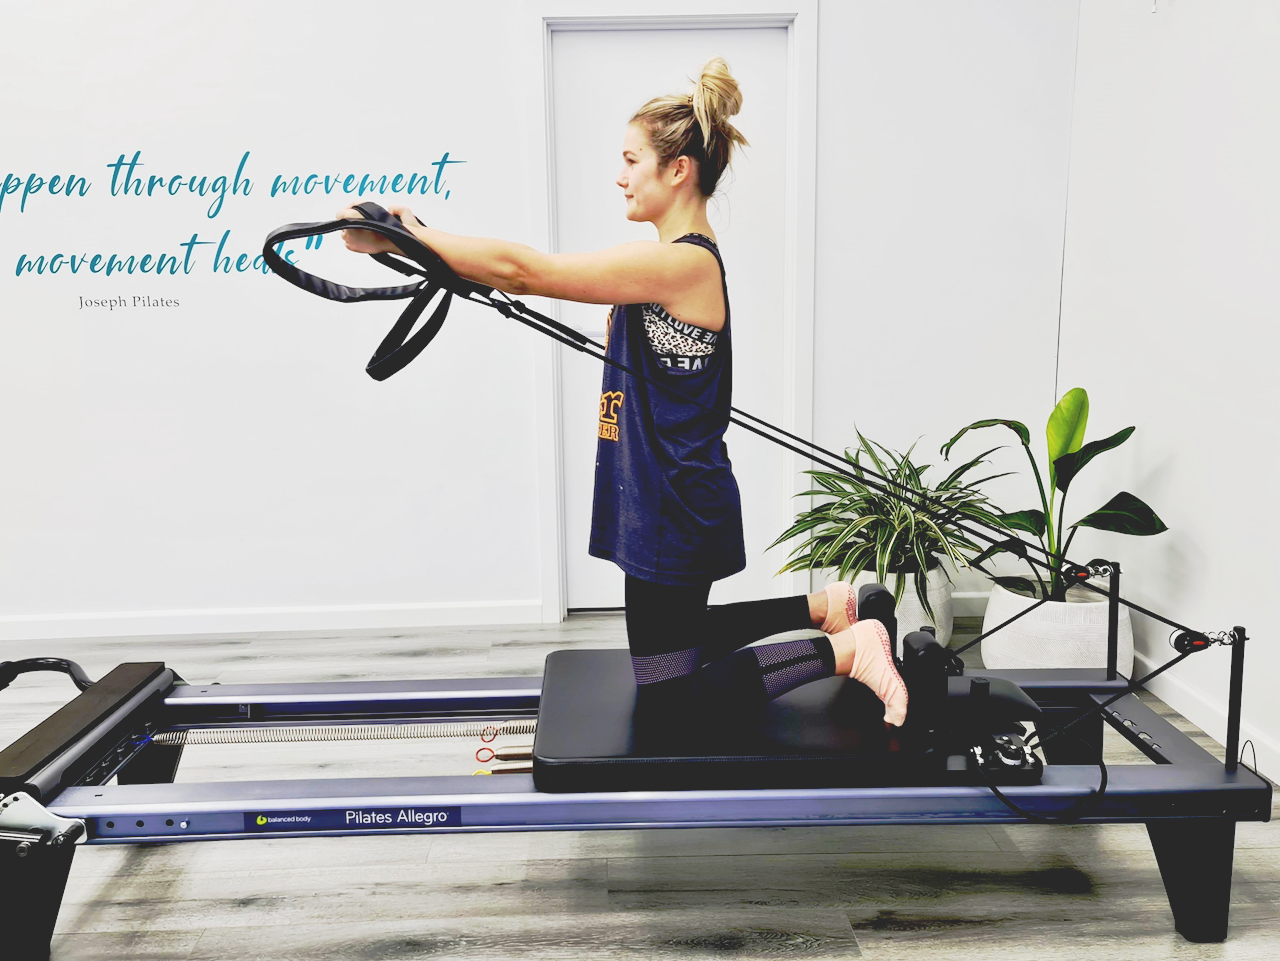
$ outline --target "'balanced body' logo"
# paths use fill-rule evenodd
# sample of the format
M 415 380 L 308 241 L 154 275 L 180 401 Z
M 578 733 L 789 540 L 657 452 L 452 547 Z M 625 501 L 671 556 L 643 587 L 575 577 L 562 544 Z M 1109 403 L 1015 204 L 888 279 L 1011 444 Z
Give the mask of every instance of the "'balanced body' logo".
M 284 811 L 257 814 L 245 812 L 243 822 L 246 833 L 353 831 L 366 832 L 371 829 L 396 830 L 451 829 L 462 825 L 462 809 L 458 806 L 421 808 L 417 807 L 393 808 L 324 809 Z

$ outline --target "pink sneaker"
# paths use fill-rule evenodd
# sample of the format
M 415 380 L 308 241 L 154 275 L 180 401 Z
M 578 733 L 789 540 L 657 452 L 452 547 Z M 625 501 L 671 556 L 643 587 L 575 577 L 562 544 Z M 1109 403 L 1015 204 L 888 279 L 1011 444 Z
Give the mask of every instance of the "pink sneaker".
M 882 623 L 876 620 L 862 620 L 852 628 L 855 647 L 853 668 L 849 676 L 869 687 L 886 706 L 884 722 L 900 728 L 906 719 L 908 696 L 906 687 L 894 664 L 892 646 L 887 630 Z
M 824 633 L 830 635 L 850 629 L 858 620 L 856 615 L 857 599 L 857 592 L 850 583 L 837 582 L 825 586 L 828 603 L 828 612 L 820 629 Z

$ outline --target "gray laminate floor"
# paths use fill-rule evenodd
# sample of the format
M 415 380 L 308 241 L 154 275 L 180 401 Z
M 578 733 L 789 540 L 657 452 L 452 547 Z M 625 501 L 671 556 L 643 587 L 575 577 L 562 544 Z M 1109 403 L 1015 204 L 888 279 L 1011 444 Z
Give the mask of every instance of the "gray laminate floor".
M 1177 935 L 1143 826 L 967 826 L 637 831 L 265 840 L 79 849 L 52 948 L 54 959 L 327 959 L 353 961 L 466 958 L 523 959 L 640 957 L 682 959 L 757 957 L 916 959 L 988 958 L 1280 959 L 1280 830 L 1271 824 L 1241 824 L 1237 839 L 1230 936 L 1224 945 L 1191 945 Z M 193 683 L 539 674 L 545 653 L 557 648 L 626 646 L 620 616 L 575 616 L 558 626 L 439 629 L 397 636 L 255 636 L 89 640 L 0 644 L 0 660 L 39 655 L 70 656 L 98 677 L 120 661 L 163 660 Z M 469 742 L 422 741 L 187 748 L 178 780 L 471 772 L 476 766 Z M 0 744 L 7 743 L 67 701 L 75 690 L 63 676 L 26 675 L 0 695 Z M 1123 739 L 1108 730 L 1107 759 L 1117 764 L 1142 760 Z M 1221 755 L 1215 744 L 1165 708 L 1174 721 Z

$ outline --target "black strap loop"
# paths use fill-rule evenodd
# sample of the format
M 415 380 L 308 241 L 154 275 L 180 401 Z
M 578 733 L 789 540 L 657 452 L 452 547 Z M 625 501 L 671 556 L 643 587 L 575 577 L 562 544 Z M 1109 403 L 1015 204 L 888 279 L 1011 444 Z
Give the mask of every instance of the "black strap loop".
M 268 267 L 284 279 L 306 291 L 333 301 L 347 303 L 374 300 L 412 299 L 370 359 L 365 371 L 374 379 L 381 381 L 402 369 L 426 348 L 442 327 L 455 293 L 465 297 L 475 294 L 487 296 L 493 288 L 463 280 L 433 251 L 402 225 L 397 217 L 375 203 L 365 202 L 354 206 L 366 220 L 342 219 L 323 223 L 289 224 L 272 231 L 264 242 L 263 257 Z M 416 263 L 410 264 L 387 254 L 372 255 L 375 261 L 404 275 L 421 277 L 416 283 L 401 286 L 361 288 L 337 284 L 311 274 L 288 262 L 278 253 L 277 247 L 286 241 L 330 233 L 348 229 L 367 229 L 393 240 L 399 249 Z M 424 326 L 413 337 L 408 337 L 416 322 L 438 292 L 441 300 Z

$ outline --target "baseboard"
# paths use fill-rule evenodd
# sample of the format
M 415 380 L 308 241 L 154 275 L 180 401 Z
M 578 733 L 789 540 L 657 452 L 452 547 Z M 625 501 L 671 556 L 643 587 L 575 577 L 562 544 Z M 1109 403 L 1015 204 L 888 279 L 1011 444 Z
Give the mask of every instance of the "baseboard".
M 990 591 L 968 591 L 966 592 L 953 592 L 952 597 L 953 617 L 983 617 L 990 595 Z
M 523 624 L 539 623 L 542 618 L 542 606 L 539 600 L 404 604 L 174 610 L 35 615 L 0 615 L 0 641 L 163 635 L 210 635 L 273 632 L 317 632 L 375 630 L 399 630 L 440 626 Z
M 1184 681 L 1167 672 L 1146 683 L 1145 688 L 1197 726 L 1221 745 L 1226 742 L 1227 716 L 1227 693 L 1224 689 L 1220 700 L 1209 698 Z M 1241 745 L 1247 740 L 1252 742 L 1256 749 L 1258 771 L 1273 781 L 1280 777 L 1280 745 L 1242 718 L 1240 737 Z M 1135 675 L 1140 677 L 1156 669 L 1161 665 L 1135 650 Z M 1245 762 L 1253 766 L 1252 754 L 1245 751 Z

